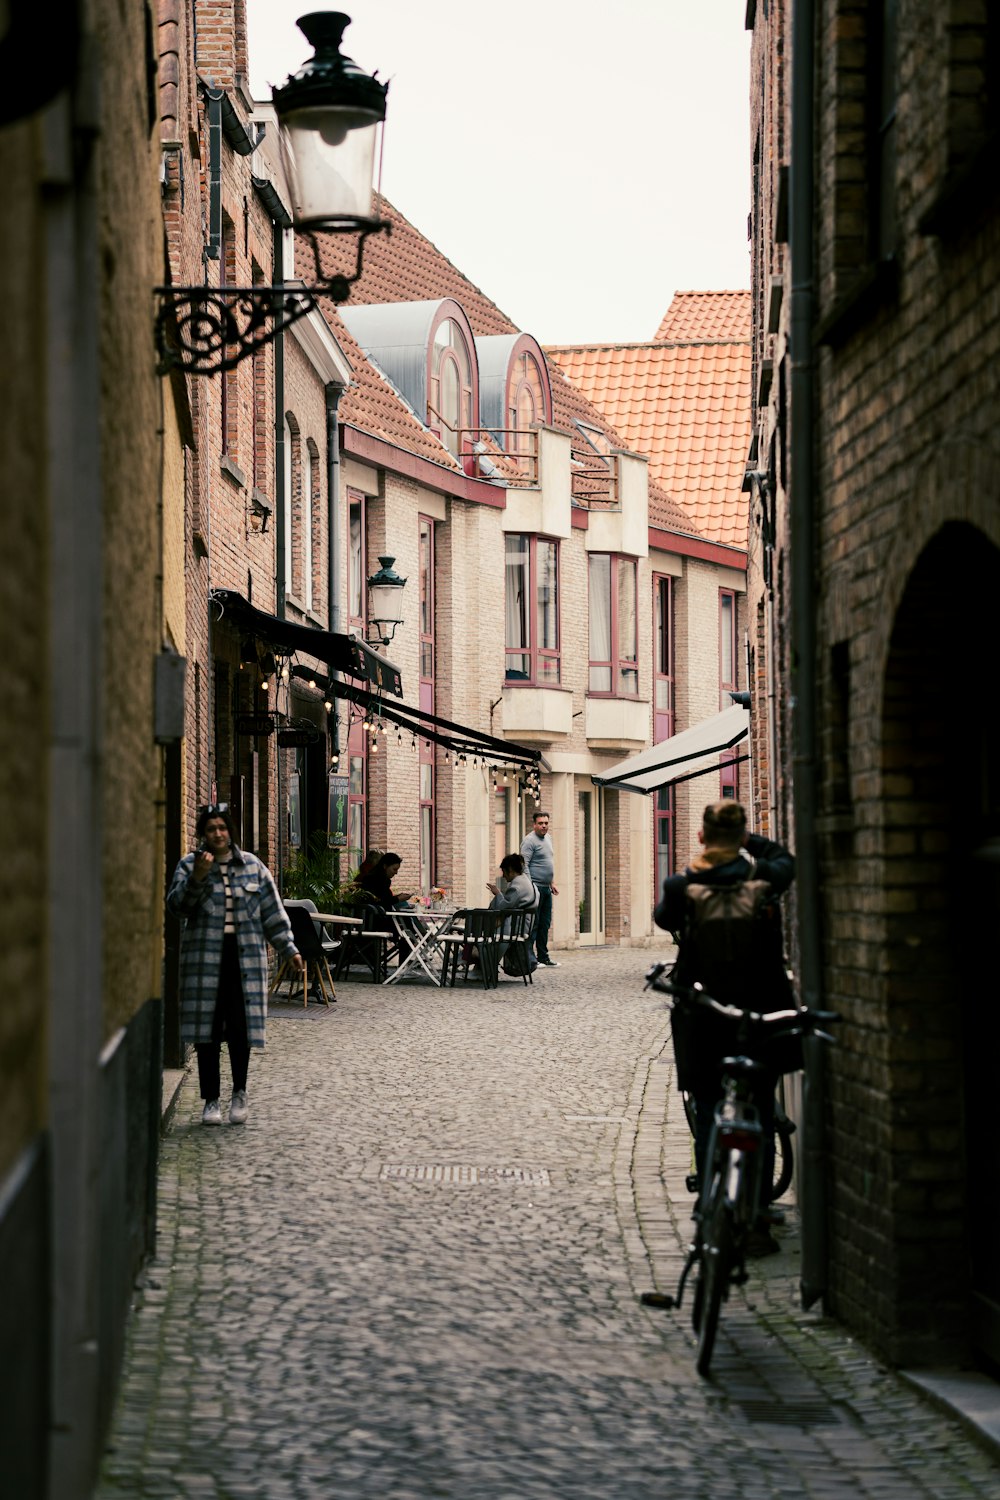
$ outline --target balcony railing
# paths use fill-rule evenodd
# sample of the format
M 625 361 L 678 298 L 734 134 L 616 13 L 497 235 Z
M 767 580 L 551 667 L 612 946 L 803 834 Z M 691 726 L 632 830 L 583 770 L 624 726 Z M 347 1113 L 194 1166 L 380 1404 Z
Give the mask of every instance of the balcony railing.
M 595 451 L 591 446 L 574 444 L 571 449 L 571 493 L 573 502 L 584 508 L 614 509 L 620 506 L 620 474 L 619 455 L 614 452 L 603 455 Z

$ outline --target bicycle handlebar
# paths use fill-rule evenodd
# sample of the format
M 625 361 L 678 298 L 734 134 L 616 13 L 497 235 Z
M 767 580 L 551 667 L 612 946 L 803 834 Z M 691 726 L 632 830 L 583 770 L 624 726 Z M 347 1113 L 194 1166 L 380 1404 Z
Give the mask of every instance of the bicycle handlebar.
M 768 1026 L 796 1024 L 822 1037 L 825 1033 L 813 1031 L 818 1024 L 839 1021 L 840 1017 L 835 1011 L 811 1010 L 807 1007 L 763 1013 L 720 1002 L 706 992 L 701 985 L 682 986 L 668 978 L 664 981 L 662 977 L 669 965 L 661 962 L 652 966 L 646 976 L 646 988 L 653 987 L 680 1000 L 690 999 L 727 1019 Z

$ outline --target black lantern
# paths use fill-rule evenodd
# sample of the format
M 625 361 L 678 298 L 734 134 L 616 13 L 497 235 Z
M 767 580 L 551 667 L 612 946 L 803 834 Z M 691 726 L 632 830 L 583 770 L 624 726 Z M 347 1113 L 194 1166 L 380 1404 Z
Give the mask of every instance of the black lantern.
M 386 647 L 393 638 L 397 626 L 402 625 L 401 596 L 407 580 L 396 573 L 393 566 L 395 558 L 391 556 L 379 556 L 380 568 L 367 582 L 370 598 L 369 623 L 377 629 L 377 640 Z
M 387 84 L 381 84 L 340 52 L 340 43 L 351 18 L 340 12 L 312 12 L 297 22 L 316 51 L 272 96 L 278 122 L 280 152 L 292 200 L 292 224 L 312 241 L 316 282 L 289 286 L 157 287 L 159 306 L 157 329 L 161 374 L 176 366 L 194 374 L 230 369 L 315 307 L 318 296 L 343 304 L 362 273 L 364 245 L 369 235 L 392 227 L 373 215 L 373 177 L 376 135 L 385 118 Z M 357 233 L 357 252 L 353 274 L 324 275 L 316 233 Z
M 342 12 L 315 12 L 301 18 L 297 23 L 316 52 L 272 97 L 281 132 L 282 156 L 291 192 L 293 222 L 299 230 L 373 230 L 380 226 L 372 214 L 373 177 L 377 131 L 385 118 L 387 88 L 341 53 L 340 46 L 350 18 Z

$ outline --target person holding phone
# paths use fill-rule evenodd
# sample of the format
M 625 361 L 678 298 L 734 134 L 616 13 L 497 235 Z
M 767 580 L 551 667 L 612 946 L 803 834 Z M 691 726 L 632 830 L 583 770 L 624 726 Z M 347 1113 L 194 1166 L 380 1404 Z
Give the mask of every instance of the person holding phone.
M 167 908 L 183 922 L 180 952 L 180 1012 L 182 1041 L 195 1044 L 203 1109 L 202 1122 L 208 1126 L 221 1125 L 220 1047 L 224 1040 L 228 1046 L 233 1088 L 228 1123 L 243 1124 L 248 1117 L 247 1078 L 251 1049 L 264 1046 L 268 966 L 266 942 L 301 971 L 304 965 L 292 938 L 291 926 L 270 871 L 258 857 L 237 847 L 235 826 L 226 803 L 202 807 L 195 826 L 200 847 L 179 861 L 167 897 Z

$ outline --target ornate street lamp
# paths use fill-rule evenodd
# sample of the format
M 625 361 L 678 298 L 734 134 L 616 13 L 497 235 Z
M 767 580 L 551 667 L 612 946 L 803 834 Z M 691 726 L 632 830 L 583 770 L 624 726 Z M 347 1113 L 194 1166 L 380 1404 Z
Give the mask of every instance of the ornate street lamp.
M 391 556 L 379 556 L 381 567 L 367 582 L 370 597 L 369 624 L 377 628 L 377 642 L 387 647 L 393 638 L 397 626 L 402 625 L 401 596 L 407 581 L 396 573 L 393 566 L 395 558 Z
M 210 374 L 231 368 L 314 308 L 319 296 L 343 304 L 361 275 L 365 241 L 372 234 L 392 227 L 373 214 L 373 175 L 376 135 L 385 118 L 387 87 L 339 51 L 350 17 L 336 11 L 309 13 L 297 22 L 316 53 L 272 95 L 278 123 L 280 152 L 290 191 L 293 226 L 312 242 L 316 283 L 287 286 L 158 287 L 157 333 L 162 373 L 176 365 L 192 374 Z M 354 274 L 324 275 L 316 233 L 358 234 Z

